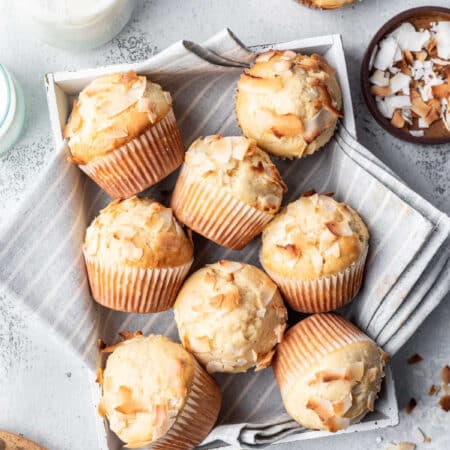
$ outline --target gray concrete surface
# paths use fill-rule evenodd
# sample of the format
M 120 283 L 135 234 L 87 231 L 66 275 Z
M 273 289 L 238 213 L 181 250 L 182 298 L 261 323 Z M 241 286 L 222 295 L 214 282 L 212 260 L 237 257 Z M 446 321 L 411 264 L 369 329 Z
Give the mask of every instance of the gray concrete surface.
M 23 137 L 0 164 L 0 220 L 12 213 L 19 202 L 45 165 L 53 149 L 46 104 L 43 77 L 46 72 L 90 67 L 119 62 L 130 62 L 146 58 L 182 38 L 201 41 L 227 25 L 248 45 L 289 40 L 297 38 L 341 32 L 344 41 L 360 140 L 403 178 L 412 187 L 444 211 L 450 212 L 449 177 L 450 170 L 449 147 L 421 147 L 402 142 L 386 134 L 369 115 L 360 93 L 359 67 L 364 50 L 375 31 L 389 18 L 400 11 L 425 4 L 424 0 L 365 0 L 347 9 L 331 12 L 312 11 L 296 4 L 294 0 L 168 0 L 140 1 L 130 24 L 115 40 L 99 49 L 77 53 L 55 49 L 38 42 L 25 26 L 24 13 L 12 0 L 0 0 L 0 62 L 6 64 L 20 80 L 27 97 L 27 126 Z M 0 293 L 0 428 L 23 433 L 50 449 L 94 450 L 98 447 L 86 371 L 31 315 L 4 293 Z M 410 416 L 402 412 L 399 426 L 389 429 L 273 447 L 282 450 L 301 448 L 315 450 L 333 446 L 335 450 L 383 448 L 387 441 L 413 440 L 412 429 L 417 425 L 433 439 L 431 443 L 418 445 L 425 449 L 450 449 L 450 416 L 439 409 L 436 398 L 426 395 L 430 384 L 438 381 L 440 367 L 450 362 L 450 305 L 447 298 L 425 321 L 416 334 L 394 358 L 393 363 L 398 392 L 399 405 L 402 411 L 412 396 L 419 404 Z M 424 361 L 414 366 L 407 366 L 406 358 L 416 352 L 423 354 Z M 434 5 L 449 6 L 448 0 L 433 0 Z

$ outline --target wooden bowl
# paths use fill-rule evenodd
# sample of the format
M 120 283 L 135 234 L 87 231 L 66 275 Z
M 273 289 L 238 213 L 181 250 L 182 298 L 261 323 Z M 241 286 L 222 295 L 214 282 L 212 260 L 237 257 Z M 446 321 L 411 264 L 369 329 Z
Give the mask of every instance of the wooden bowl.
M 365 53 L 362 63 L 360 77 L 362 93 L 369 110 L 379 125 L 392 135 L 398 138 L 412 143 L 426 145 L 433 145 L 450 143 L 450 132 L 447 136 L 437 137 L 415 137 L 404 131 L 393 126 L 388 119 L 381 114 L 376 104 L 375 98 L 370 91 L 371 86 L 369 79 L 371 71 L 369 65 L 376 46 L 384 37 L 403 23 L 412 19 L 436 17 L 438 19 L 446 18 L 450 21 L 450 8 L 428 6 L 424 7 L 420 7 L 407 10 L 393 17 L 380 28 L 371 41 Z

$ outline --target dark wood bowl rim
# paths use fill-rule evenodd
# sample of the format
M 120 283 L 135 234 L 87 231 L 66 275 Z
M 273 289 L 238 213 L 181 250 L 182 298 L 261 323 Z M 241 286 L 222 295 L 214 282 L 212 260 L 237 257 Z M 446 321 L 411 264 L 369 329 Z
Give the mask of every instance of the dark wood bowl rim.
M 391 134 L 400 139 L 417 144 L 428 145 L 445 144 L 450 142 L 450 135 L 445 137 L 415 137 L 393 126 L 380 112 L 376 104 L 375 97 L 371 95 L 370 91 L 369 72 L 370 74 L 369 65 L 370 59 L 376 45 L 390 32 L 399 25 L 404 22 L 413 17 L 432 14 L 449 15 L 450 19 L 450 8 L 430 6 L 409 9 L 393 17 L 380 28 L 372 39 L 364 55 L 362 62 L 360 76 L 361 88 L 363 96 L 369 110 L 379 125 Z

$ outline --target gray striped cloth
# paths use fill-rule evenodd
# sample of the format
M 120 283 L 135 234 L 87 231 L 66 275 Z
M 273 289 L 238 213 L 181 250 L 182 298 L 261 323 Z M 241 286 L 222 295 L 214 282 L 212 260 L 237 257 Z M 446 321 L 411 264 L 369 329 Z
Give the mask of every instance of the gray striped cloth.
M 343 312 L 392 354 L 398 350 L 449 290 L 449 218 L 411 190 L 354 138 L 350 113 L 325 149 L 310 157 L 297 161 L 274 159 L 289 188 L 284 200 L 285 204 L 296 199 L 303 191 L 334 192 L 337 199 L 347 202 L 362 215 L 371 233 L 371 243 L 363 289 L 356 300 Z M 100 336 L 107 342 L 115 341 L 118 332 L 124 330 L 141 330 L 145 333 L 159 333 L 178 339 L 172 312 L 142 315 L 126 314 L 108 310 L 94 303 L 90 296 L 81 250 L 85 229 L 96 214 L 109 200 L 79 169 L 66 161 L 66 149 L 61 145 L 38 182 L 28 193 L 14 216 L 4 223 L 0 232 L 0 284 L 32 311 L 93 370 L 99 360 L 95 342 Z M 146 62 L 100 69 L 101 73 L 132 69 L 146 74 L 172 93 L 175 111 L 185 144 L 189 145 L 197 136 L 217 133 L 228 135 L 239 134 L 234 115 L 234 94 L 237 78 L 254 57 L 227 29 L 200 46 L 190 42 L 180 42 Z M 218 425 L 205 442 L 207 448 L 226 443 L 234 447 L 257 448 L 275 442 L 295 439 L 305 433 L 285 415 L 272 371 L 268 369 L 257 373 L 216 376 L 224 393 L 222 410 Z M 240 251 L 226 250 L 195 234 L 195 262 L 192 270 L 220 259 L 234 259 L 258 265 L 259 238 Z M 68 76 L 70 81 L 64 81 L 65 74 L 50 74 L 47 79 L 58 82 L 58 98 L 74 95 L 99 72 L 86 71 Z M 177 173 L 145 192 L 167 205 Z M 381 418 L 383 400 L 377 403 L 377 411 L 366 420 Z M 112 436 L 108 436 L 108 448 L 121 448 Z M 61 143 L 60 126 L 54 126 L 56 141 Z M 301 50 L 303 45 L 293 42 L 288 48 Z M 341 85 L 348 90 L 348 83 L 340 72 Z M 321 50 L 327 58 L 327 45 Z

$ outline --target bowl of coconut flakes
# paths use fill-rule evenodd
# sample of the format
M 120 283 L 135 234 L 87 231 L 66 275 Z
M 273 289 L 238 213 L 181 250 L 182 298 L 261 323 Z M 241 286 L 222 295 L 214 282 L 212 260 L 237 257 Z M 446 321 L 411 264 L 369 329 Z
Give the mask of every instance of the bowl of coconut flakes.
M 368 107 L 377 122 L 389 133 L 401 139 L 415 143 L 426 144 L 442 144 L 450 142 L 450 9 L 430 6 L 411 9 L 403 12 L 389 20 L 374 36 L 364 56 L 361 69 L 361 80 L 362 92 Z

